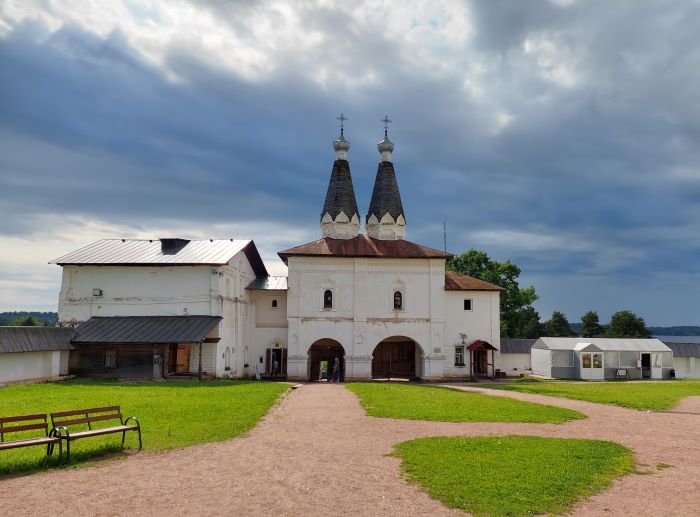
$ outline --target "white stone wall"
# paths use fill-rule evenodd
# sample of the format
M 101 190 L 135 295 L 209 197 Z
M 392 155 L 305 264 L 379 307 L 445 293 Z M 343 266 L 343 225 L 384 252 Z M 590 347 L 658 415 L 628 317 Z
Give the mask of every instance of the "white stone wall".
M 469 351 L 465 350 L 465 367 L 455 367 L 455 347 L 464 344 L 468 345 L 476 340 L 484 340 L 500 350 L 500 316 L 499 291 L 445 291 L 445 301 L 447 320 L 444 345 L 445 365 L 445 377 L 464 377 L 470 375 Z M 464 299 L 470 299 L 472 310 L 464 311 Z M 500 368 L 500 352 L 494 352 L 496 368 Z M 461 334 L 466 334 L 467 338 L 463 340 Z M 489 352 L 489 363 L 491 360 L 491 353 Z
M 6 383 L 33 380 L 50 380 L 59 378 L 59 376 L 67 374 L 68 356 L 68 351 L 49 351 L 47 352 L 38 352 L 6 353 L 0 354 L 0 383 Z
M 529 353 L 527 354 L 500 354 L 500 364 L 498 367 L 503 371 L 505 371 L 508 376 L 518 376 L 522 374 L 532 374 L 531 357 Z
M 465 315 L 462 304 L 463 294 L 444 291 L 444 273 L 445 261 L 441 259 L 399 259 L 290 257 L 287 308 L 289 327 L 289 372 L 291 377 L 306 378 L 308 349 L 317 340 L 325 338 L 337 340 L 344 348 L 346 360 L 346 378 L 366 379 L 371 377 L 371 359 L 375 347 L 386 338 L 400 336 L 412 339 L 418 344 L 422 358 L 418 373 L 424 378 L 441 378 L 454 375 L 453 345 L 460 330 L 465 330 L 476 339 L 484 339 L 499 347 L 499 325 L 498 292 L 470 292 L 468 296 L 474 299 L 474 311 Z M 404 310 L 393 310 L 393 293 L 397 290 L 403 292 Z M 328 289 L 333 292 L 334 306 L 330 311 L 323 308 L 323 292 Z
M 674 357 L 673 361 L 677 379 L 678 378 L 700 378 L 700 357 Z
M 273 348 L 278 344 L 286 348 L 288 339 L 287 308 L 287 291 L 261 291 L 250 291 L 254 316 L 253 345 L 249 365 L 246 376 L 253 376 L 255 364 L 258 364 L 261 372 L 265 372 L 266 349 Z M 277 301 L 277 308 L 272 307 L 272 300 Z
M 116 266 L 64 266 L 62 284 L 59 299 L 59 321 L 64 324 L 84 322 L 94 316 L 135 316 L 180 315 L 186 314 L 223 316 L 223 321 L 207 337 L 221 337 L 219 343 L 205 343 L 202 350 L 202 369 L 212 375 L 221 376 L 225 374 L 237 377 L 247 375 L 243 368 L 245 347 L 252 347 L 254 315 L 249 294 L 245 288 L 255 279 L 255 274 L 244 253 L 240 252 L 225 266 L 172 266 L 168 267 Z M 199 353 L 197 346 L 192 347 L 190 368 L 193 373 L 198 371 Z M 227 349 L 230 359 L 230 370 L 225 370 Z M 92 289 L 102 289 L 102 296 L 94 296 Z

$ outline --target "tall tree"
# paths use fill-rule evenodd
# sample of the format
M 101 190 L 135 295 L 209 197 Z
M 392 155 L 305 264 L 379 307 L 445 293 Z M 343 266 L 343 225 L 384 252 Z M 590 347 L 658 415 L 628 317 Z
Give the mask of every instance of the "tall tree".
M 628 310 L 619 311 L 612 315 L 610 322 L 606 329 L 605 334 L 608 337 L 633 338 L 646 338 L 651 337 L 651 333 L 646 326 L 644 319 Z
M 599 324 L 599 317 L 596 311 L 590 310 L 581 317 L 581 324 L 580 333 L 582 337 L 598 337 L 604 334 L 605 329 Z
M 575 335 L 571 328 L 567 318 L 561 311 L 554 311 L 550 320 L 544 323 L 543 330 L 544 335 L 550 337 L 571 337 Z
M 504 289 L 500 294 L 501 336 L 506 337 L 523 337 L 525 333 L 534 334 L 538 332 L 539 316 L 531 304 L 538 299 L 533 286 L 523 288 L 519 286 L 518 280 L 521 270 L 518 266 L 509 261 L 502 262 L 491 259 L 485 252 L 471 249 L 465 253 L 454 257 L 447 265 L 448 269 L 498 285 Z

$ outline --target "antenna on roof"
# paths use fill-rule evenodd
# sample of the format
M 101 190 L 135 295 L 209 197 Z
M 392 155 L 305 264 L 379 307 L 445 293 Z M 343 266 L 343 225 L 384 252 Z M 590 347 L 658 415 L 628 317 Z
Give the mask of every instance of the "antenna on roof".
M 443 221 L 443 233 L 444 247 L 444 251 L 447 252 L 447 247 L 446 228 L 446 223 L 447 222 Z

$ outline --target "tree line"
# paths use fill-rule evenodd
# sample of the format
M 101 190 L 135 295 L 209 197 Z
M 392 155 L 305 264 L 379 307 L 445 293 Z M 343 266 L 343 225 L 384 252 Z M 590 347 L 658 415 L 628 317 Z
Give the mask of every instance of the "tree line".
M 540 323 L 540 314 L 532 305 L 538 298 L 534 286 L 520 287 L 518 280 L 521 270 L 517 265 L 509 261 L 502 262 L 491 259 L 485 252 L 473 249 L 452 258 L 447 265 L 448 269 L 503 287 L 500 298 L 500 308 L 501 336 L 509 338 L 538 338 L 542 336 L 555 337 L 571 337 L 579 335 L 572 329 L 566 316 L 561 311 L 555 311 L 549 320 Z M 597 312 L 592 309 L 581 317 L 580 336 L 588 337 L 648 338 L 652 335 L 643 318 L 628 310 L 622 310 L 615 313 L 607 324 L 601 324 Z
M 29 312 L 23 311 L 15 311 L 11 312 L 4 312 L 0 313 L 0 326 L 55 326 L 58 319 L 58 314 L 55 312 L 43 312 L 33 311 Z

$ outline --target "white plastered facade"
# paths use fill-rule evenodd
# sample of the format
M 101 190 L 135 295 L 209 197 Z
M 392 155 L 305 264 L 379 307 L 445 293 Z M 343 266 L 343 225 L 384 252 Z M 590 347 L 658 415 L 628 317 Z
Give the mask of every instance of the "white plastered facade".
M 218 377 L 243 377 L 252 375 L 252 348 L 255 320 L 250 294 L 245 288 L 255 278 L 255 274 L 244 252 L 239 252 L 226 265 L 218 266 L 201 265 L 191 266 L 121 266 L 63 265 L 62 287 L 59 296 L 59 322 L 63 325 L 74 325 L 88 320 L 94 316 L 146 316 L 203 315 L 222 316 L 222 321 L 206 337 L 221 339 L 216 343 L 203 343 L 201 354 L 203 371 Z M 196 374 L 199 364 L 199 345 L 191 347 L 190 372 Z M 99 297 L 92 294 L 98 288 L 102 293 Z M 246 358 L 246 346 L 250 357 Z

